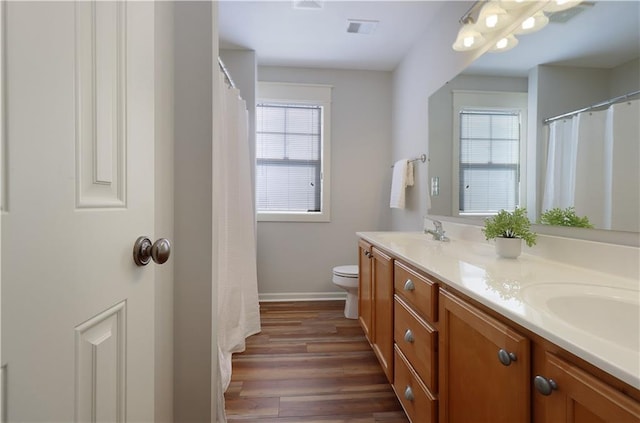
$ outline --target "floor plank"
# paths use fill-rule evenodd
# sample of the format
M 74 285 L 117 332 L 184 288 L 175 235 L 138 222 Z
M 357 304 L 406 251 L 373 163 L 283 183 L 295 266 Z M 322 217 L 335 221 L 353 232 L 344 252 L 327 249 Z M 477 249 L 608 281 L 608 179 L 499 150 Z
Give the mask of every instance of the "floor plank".
M 249 338 L 245 352 L 234 354 L 232 380 L 225 396 L 227 420 L 254 423 L 409 423 L 357 321 L 344 318 L 342 301 L 315 301 L 311 302 L 278 302 L 261 304 L 262 332 Z

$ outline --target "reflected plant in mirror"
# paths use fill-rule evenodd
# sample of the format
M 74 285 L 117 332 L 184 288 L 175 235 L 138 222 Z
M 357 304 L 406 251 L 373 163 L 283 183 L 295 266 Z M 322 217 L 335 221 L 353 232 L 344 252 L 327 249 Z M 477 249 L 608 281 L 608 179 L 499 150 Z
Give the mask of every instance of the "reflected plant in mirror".
M 554 208 L 543 212 L 538 223 L 549 225 L 586 228 L 594 228 L 594 226 L 589 220 L 588 216 L 578 216 L 575 211 L 575 207 L 569 207 L 564 209 Z

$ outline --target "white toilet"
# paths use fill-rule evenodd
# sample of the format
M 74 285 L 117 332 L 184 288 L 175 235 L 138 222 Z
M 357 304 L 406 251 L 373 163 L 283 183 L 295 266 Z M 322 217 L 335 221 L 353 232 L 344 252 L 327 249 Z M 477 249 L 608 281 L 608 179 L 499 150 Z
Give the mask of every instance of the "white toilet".
M 344 314 L 346 318 L 353 319 L 358 319 L 358 265 L 345 265 L 341 266 L 333 267 L 333 283 L 343 289 L 347 292 Z

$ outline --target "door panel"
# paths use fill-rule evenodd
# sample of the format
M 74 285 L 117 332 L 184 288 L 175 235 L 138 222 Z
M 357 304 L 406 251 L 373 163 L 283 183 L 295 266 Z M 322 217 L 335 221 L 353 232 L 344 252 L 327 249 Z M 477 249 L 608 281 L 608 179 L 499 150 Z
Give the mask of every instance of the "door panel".
M 38 2 L 11 2 L 7 5 L 7 122 L 10 210 L 2 218 L 3 287 L 2 304 L 2 358 L 8 369 L 8 420 L 13 421 L 153 421 L 154 317 L 154 265 L 136 267 L 132 260 L 132 246 L 138 235 L 154 235 L 154 93 L 153 4 L 149 2 Z
M 546 421 L 562 423 L 595 423 L 599 422 L 620 423 L 631 423 L 640 421 L 640 404 L 568 362 L 548 352 L 545 355 L 545 367 L 544 376 L 556 382 L 557 388 L 548 396 L 544 397 L 544 407 L 546 407 Z M 535 395 L 540 395 L 537 391 Z

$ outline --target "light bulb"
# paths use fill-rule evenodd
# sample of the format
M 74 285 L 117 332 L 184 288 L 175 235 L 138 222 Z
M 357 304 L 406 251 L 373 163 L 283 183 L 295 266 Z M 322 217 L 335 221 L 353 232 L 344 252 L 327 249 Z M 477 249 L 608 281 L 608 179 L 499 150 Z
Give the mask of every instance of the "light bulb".
M 541 11 L 539 11 L 532 16 L 526 19 L 521 23 L 520 27 L 513 31 L 514 34 L 526 34 L 531 33 L 537 31 L 541 29 L 548 24 L 549 20 L 547 16 Z
M 529 17 L 524 21 L 522 22 L 521 27 L 523 30 L 527 30 L 533 28 L 534 24 L 535 26 L 535 21 L 534 17 Z
M 463 27 L 459 31 L 456 40 L 452 46 L 454 50 L 459 51 L 463 51 L 472 50 L 478 48 L 483 44 L 484 44 L 485 40 L 481 33 L 476 30 L 473 22 L 474 21 L 470 20 L 464 23 Z
M 552 0 L 545 6 L 543 10 L 547 12 L 557 12 L 565 10 L 580 4 L 583 0 Z
M 516 46 L 517 46 L 518 42 L 517 38 L 511 34 L 501 39 L 493 45 L 493 47 L 488 51 L 496 53 L 503 52 L 510 50 Z
M 485 22 L 487 28 L 495 28 L 498 22 L 498 16 L 495 14 L 493 14 L 486 17 Z
M 513 17 L 506 12 L 497 2 L 489 1 L 482 8 L 479 13 L 476 29 L 481 32 L 489 32 L 497 30 L 504 27 L 513 22 Z
M 471 47 L 474 43 L 474 37 L 470 36 L 464 38 L 463 45 L 467 48 Z

